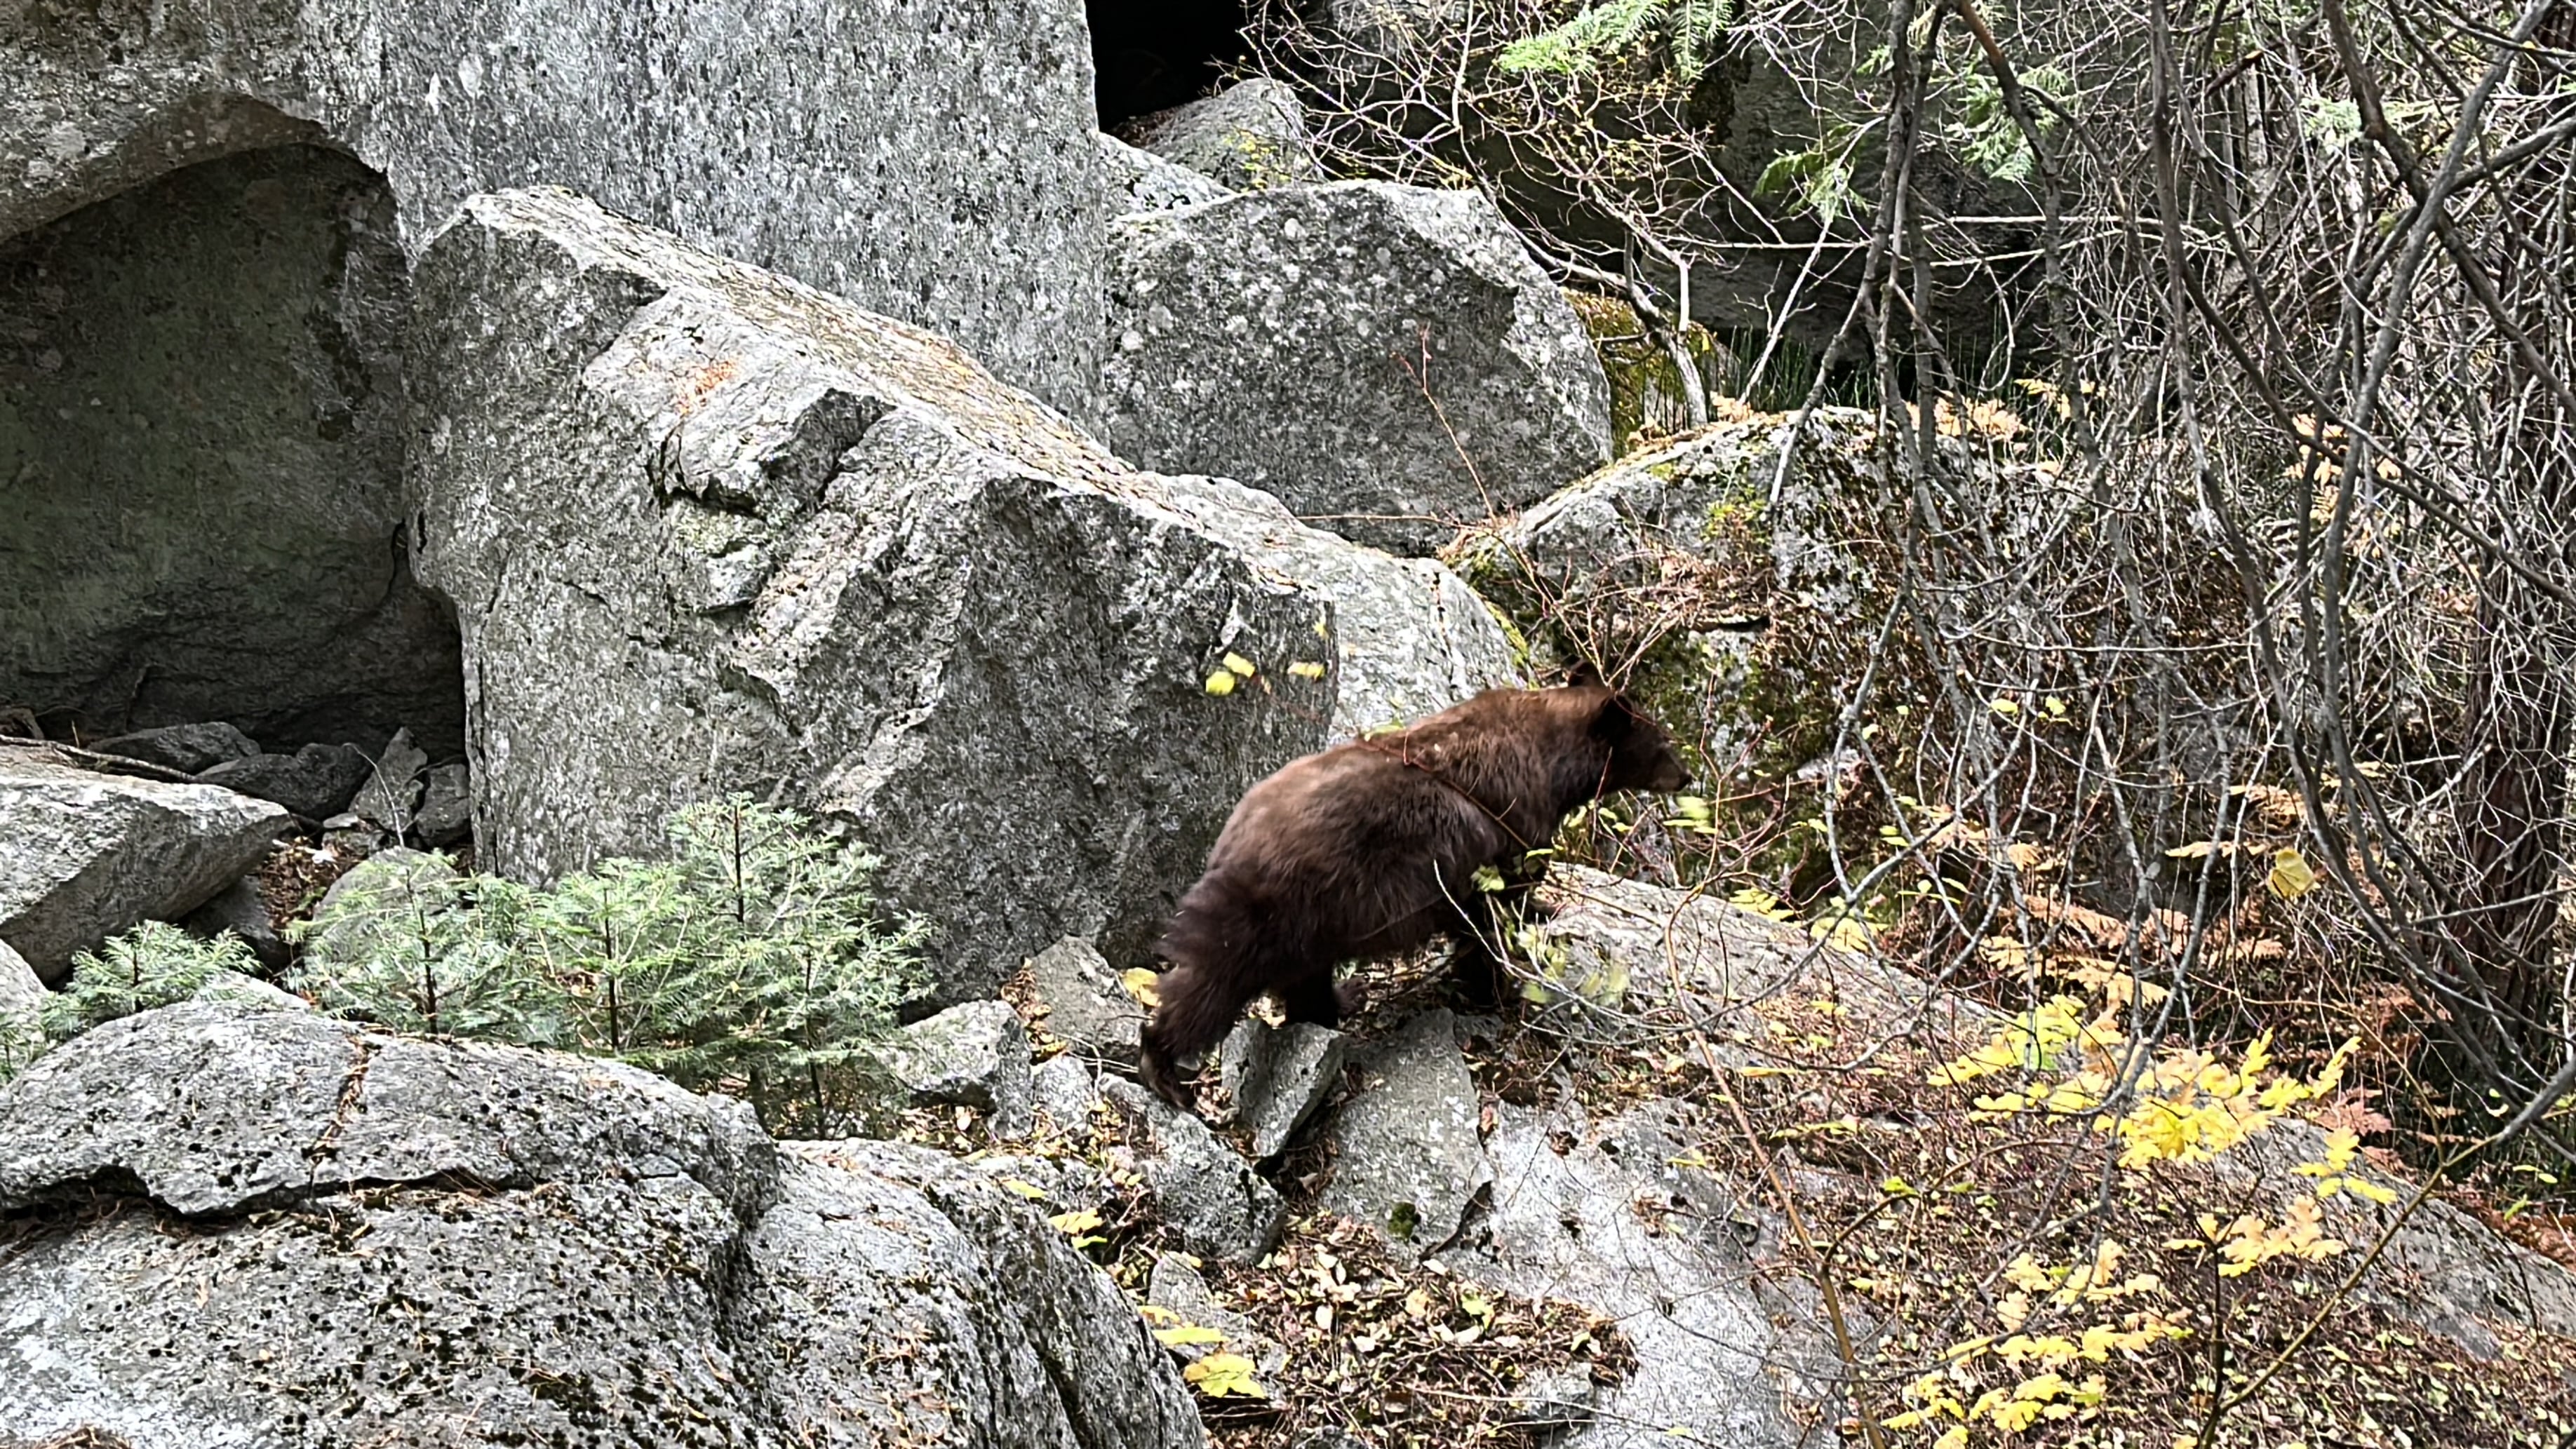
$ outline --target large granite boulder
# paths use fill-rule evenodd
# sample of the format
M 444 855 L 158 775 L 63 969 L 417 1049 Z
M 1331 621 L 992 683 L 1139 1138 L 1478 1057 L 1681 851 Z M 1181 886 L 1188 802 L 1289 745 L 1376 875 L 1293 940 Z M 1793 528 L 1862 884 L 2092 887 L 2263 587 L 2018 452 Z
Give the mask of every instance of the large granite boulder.
M 1319 173 L 1301 104 L 1292 86 L 1276 79 L 1256 78 L 1236 84 L 1215 95 L 1128 120 L 1117 127 L 1121 140 L 1213 179 L 1234 190 L 1251 190 L 1315 180 Z
M 194 163 L 257 148 L 309 143 L 345 153 L 383 177 L 405 238 L 416 246 L 469 194 L 533 181 L 570 186 L 685 237 L 952 335 L 1008 377 L 1066 403 L 1079 403 L 1096 362 L 1100 199 L 1088 27 L 1076 0 L 913 7 L 892 1 L 633 0 L 461 5 L 439 0 L 323 0 L 305 5 L 199 0 L 176 12 L 150 7 L 13 7 L 0 27 L 0 238 L 17 233 Z
M 1114 1443 L 1173 1449 L 1203 1442 L 1186 1389 L 1119 1292 L 1024 1203 L 943 1155 L 879 1142 L 774 1147 L 738 1102 L 694 1096 L 631 1067 L 517 1049 L 414 1042 L 307 1015 L 189 1004 L 115 1022 L 54 1051 L 0 1092 L 0 1211 L 19 1214 L 9 1274 L 0 1275 L 0 1424 L 36 1443 L 82 1433 L 144 1449 L 237 1445 L 552 1443 L 602 1436 L 632 1444 L 909 1444 L 999 1449 Z
M 278 806 L 210 785 L 173 783 L 88 771 L 39 749 L 0 748 L 0 936 L 43 980 L 54 984 L 68 975 L 73 957 L 148 919 L 177 919 L 221 893 L 266 857 L 290 817 Z
M 1609 461 L 1608 386 L 1579 318 L 1491 203 L 1479 194 L 1351 182 L 1258 191 L 1207 204 L 1119 218 L 1111 223 L 1109 353 L 1103 370 L 1105 438 L 1122 457 L 1161 471 L 1220 474 L 1277 494 L 1298 514 L 1344 535 L 1401 552 L 1428 553 L 1460 524 L 1529 503 Z
M 930 952 L 942 1005 L 983 995 L 1044 945 L 1070 934 L 1095 939 L 1113 962 L 1132 965 L 1201 864 L 1229 807 L 1253 781 L 1323 742 L 1335 686 L 1285 666 L 1322 660 L 1326 603 L 1177 507 L 1164 481 L 1127 470 L 1064 420 L 941 340 L 782 278 L 699 252 L 560 191 L 477 197 L 429 248 L 419 269 L 413 491 L 424 525 L 419 574 L 454 603 L 466 646 L 479 863 L 512 875 L 551 878 L 611 854 L 656 852 L 668 810 L 735 789 L 774 795 L 843 823 L 886 856 L 885 891 L 944 932 Z M 1208 689 L 1229 655 L 1259 671 L 1240 688 Z

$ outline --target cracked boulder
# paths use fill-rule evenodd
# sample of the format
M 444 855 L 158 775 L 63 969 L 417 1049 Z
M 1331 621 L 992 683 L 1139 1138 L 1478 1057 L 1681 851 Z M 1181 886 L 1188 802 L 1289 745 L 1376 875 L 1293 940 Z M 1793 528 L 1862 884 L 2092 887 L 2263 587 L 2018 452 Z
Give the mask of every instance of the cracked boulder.
M 1490 201 L 1475 192 L 1444 192 L 1369 181 L 1254 191 L 1204 205 L 1119 218 L 1111 223 L 1109 349 L 1103 375 L 1105 440 L 1123 457 L 1157 471 L 1221 475 L 1278 495 L 1300 517 L 1360 541 L 1410 555 L 1433 552 L 1458 526 L 1530 503 L 1610 461 L 1609 386 L 1579 318 Z
M 1166 1224 L 1175 1230 L 1192 1253 L 1243 1263 L 1258 1262 L 1274 1245 L 1285 1217 L 1280 1193 L 1195 1115 L 1175 1109 L 1123 1078 L 1101 1077 L 1098 1086 L 1110 1102 L 1143 1129 L 1138 1139 L 1141 1172 Z
M 1252 1156 L 1264 1160 L 1276 1156 L 1339 1083 L 1347 1049 L 1347 1039 L 1338 1031 L 1307 1022 L 1275 1027 L 1255 1016 L 1247 1016 L 1227 1037 L 1219 1053 L 1221 1082 L 1233 1105 L 1235 1123 L 1250 1134 Z
M 1026 1137 L 1033 1124 L 1030 1041 L 1014 1008 L 1000 1001 L 966 1002 L 901 1028 L 882 1050 L 887 1065 L 915 1105 L 934 1104 L 964 1106 L 985 1114 L 991 1134 L 1004 1138 Z
M 429 247 L 417 276 L 413 492 L 424 521 L 420 575 L 455 605 L 467 657 L 479 863 L 513 876 L 550 879 L 611 855 L 658 851 L 662 816 L 684 803 L 746 789 L 829 817 L 884 855 L 883 894 L 943 931 L 928 951 L 939 1005 L 987 996 L 1029 956 L 1066 934 L 1094 938 L 1112 961 L 1132 962 L 1160 929 L 1244 789 L 1324 740 L 1335 684 L 1274 666 L 1314 655 L 1331 610 L 1312 590 L 1178 507 L 1165 480 L 1127 470 L 1055 412 L 997 381 L 951 344 L 771 274 L 698 251 L 557 190 L 476 197 Z M 1272 665 L 1256 688 L 1210 692 L 1227 655 Z
M 74 1039 L 0 1090 L 0 1211 L 17 1215 L 10 1272 L 0 1277 L 0 1423 L 37 1442 L 83 1434 L 144 1449 L 246 1444 L 567 1442 L 601 1434 L 630 1444 L 696 1444 L 702 1426 L 724 1425 L 730 1442 L 1050 1449 L 1081 1442 L 1177 1449 L 1203 1442 L 1195 1412 L 1163 1352 L 1107 1279 L 1013 1195 L 938 1153 L 878 1142 L 774 1147 L 739 1102 L 693 1095 L 631 1067 L 520 1049 L 403 1040 L 307 1014 L 189 1004 L 125 1019 Z
M 290 819 L 278 806 L 210 785 L 174 783 L 92 772 L 38 749 L 0 749 L 0 941 L 5 941 L 49 984 L 67 977 L 73 957 L 149 919 L 175 920 L 211 900 L 260 863 Z

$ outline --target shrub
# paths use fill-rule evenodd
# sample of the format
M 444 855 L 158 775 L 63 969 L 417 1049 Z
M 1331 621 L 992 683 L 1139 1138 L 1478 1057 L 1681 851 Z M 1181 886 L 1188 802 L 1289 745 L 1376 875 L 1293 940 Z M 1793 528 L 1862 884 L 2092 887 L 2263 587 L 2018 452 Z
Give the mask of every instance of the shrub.
M 147 922 L 132 931 L 104 943 L 98 952 L 76 955 L 68 985 L 45 1002 L 39 1022 L 45 1039 L 60 1041 L 101 1024 L 139 1012 L 192 999 L 226 973 L 253 974 L 260 968 L 251 947 L 229 932 L 204 940 L 164 922 Z
M 291 983 L 327 1011 L 406 1030 L 556 1046 L 633 1062 L 697 1090 L 727 1090 L 747 1098 L 774 1132 L 823 1135 L 882 1120 L 894 1088 L 871 1051 L 919 980 L 919 922 L 882 923 L 874 914 L 870 881 L 879 859 L 814 831 L 802 817 L 738 797 L 681 810 L 668 825 L 674 855 L 668 861 L 613 860 L 547 888 L 405 866 L 351 882 L 303 932 L 309 952 Z

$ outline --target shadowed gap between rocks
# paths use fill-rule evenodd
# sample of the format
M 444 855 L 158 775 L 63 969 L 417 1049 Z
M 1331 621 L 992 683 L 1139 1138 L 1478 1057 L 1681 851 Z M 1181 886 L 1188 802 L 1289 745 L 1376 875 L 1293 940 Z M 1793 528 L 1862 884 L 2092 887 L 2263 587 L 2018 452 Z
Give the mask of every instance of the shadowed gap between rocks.
M 1206 94 L 1250 54 L 1242 34 L 1249 18 L 1241 0 L 1086 0 L 1095 65 L 1098 120 L 1104 130 L 1145 114 L 1177 106 Z
M 391 192 L 378 174 L 335 150 L 292 144 L 204 161 L 0 242 L 0 706 L 26 711 L 47 737 L 79 740 L 159 725 L 224 720 L 273 750 L 347 741 L 374 752 L 402 726 L 436 759 L 463 752 L 462 668 L 455 620 L 410 577 L 401 490 L 403 382 L 400 361 L 410 293 Z

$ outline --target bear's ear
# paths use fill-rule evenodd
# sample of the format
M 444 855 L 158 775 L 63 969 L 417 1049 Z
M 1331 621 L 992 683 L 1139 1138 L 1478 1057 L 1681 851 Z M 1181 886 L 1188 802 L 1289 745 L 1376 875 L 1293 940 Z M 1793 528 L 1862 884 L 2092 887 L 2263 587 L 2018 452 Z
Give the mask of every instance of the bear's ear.
M 1600 669 L 1589 658 L 1578 660 L 1569 672 L 1567 684 L 1576 687 L 1600 685 L 1605 682 Z
M 1632 738 L 1640 726 L 1640 716 L 1622 693 L 1610 692 L 1604 696 L 1590 720 L 1589 729 L 1592 736 L 1616 744 Z

